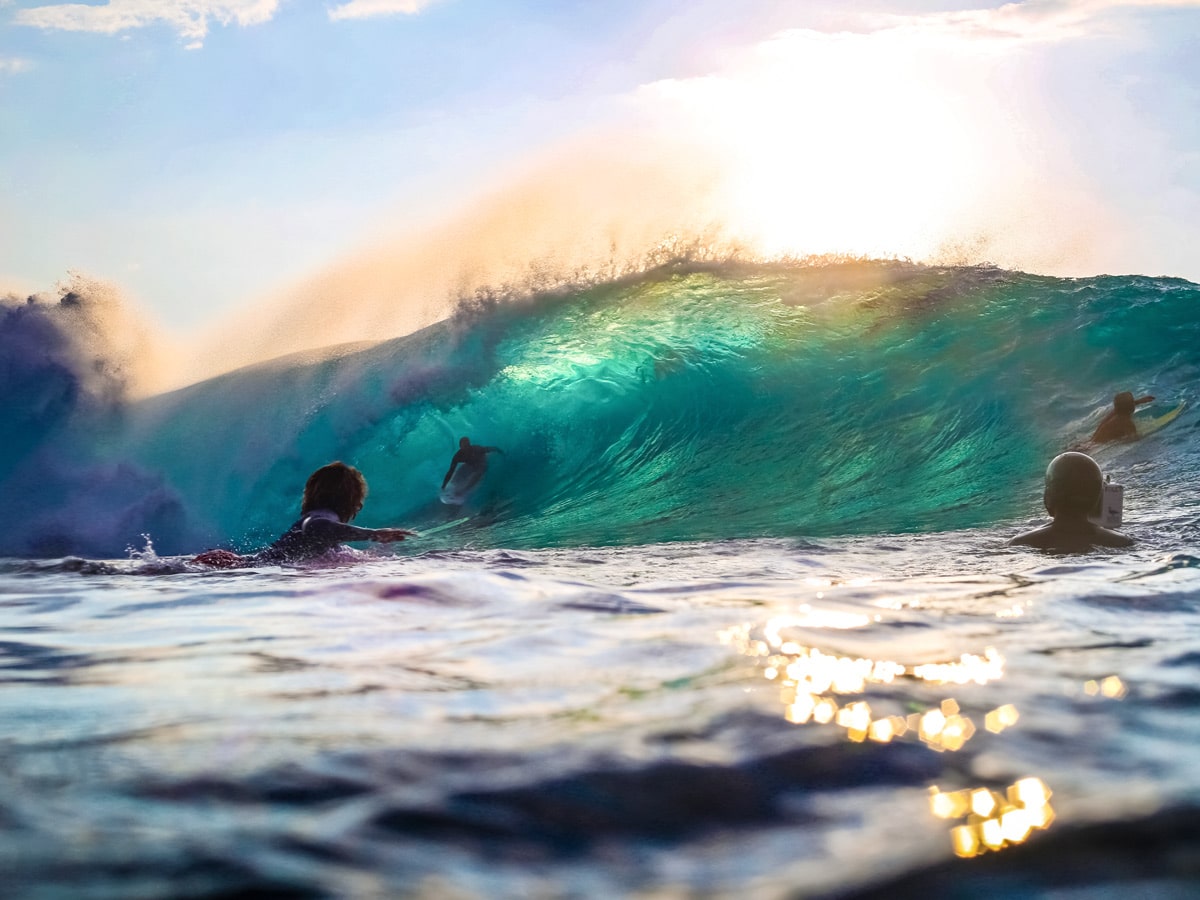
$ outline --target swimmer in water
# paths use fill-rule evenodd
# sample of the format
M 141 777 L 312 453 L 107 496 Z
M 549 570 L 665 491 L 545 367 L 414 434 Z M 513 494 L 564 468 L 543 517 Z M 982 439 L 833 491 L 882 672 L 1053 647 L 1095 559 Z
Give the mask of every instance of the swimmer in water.
M 500 448 L 491 446 L 472 445 L 468 436 L 460 438 L 459 449 L 453 456 L 448 470 L 442 482 L 443 490 L 453 477 L 457 465 L 462 464 L 471 471 L 467 482 L 463 484 L 460 490 L 464 494 L 476 485 L 487 471 L 487 454 L 493 452 L 504 453 Z
M 1155 398 L 1149 394 L 1135 400 L 1131 392 L 1125 391 L 1115 395 L 1113 399 L 1113 408 L 1100 423 L 1090 439 L 1094 443 L 1104 443 L 1121 440 L 1135 440 L 1139 437 L 1133 417 L 1136 406 L 1152 402 Z
M 1128 536 L 1093 523 L 1088 519 L 1099 503 L 1103 489 L 1102 473 L 1097 463 L 1085 454 L 1071 451 L 1056 456 L 1047 467 L 1045 478 L 1044 505 L 1054 520 L 1049 524 L 1011 539 L 1008 544 L 1066 553 L 1085 552 L 1096 546 L 1109 547 L 1126 547 L 1135 543 Z
M 362 508 L 367 492 L 365 477 L 357 469 L 338 461 L 317 469 L 307 480 L 302 499 L 300 518 L 272 545 L 252 555 L 240 555 L 227 550 L 210 550 L 193 558 L 191 562 L 217 568 L 235 568 L 305 561 L 318 557 L 349 541 L 396 542 L 417 534 L 412 531 L 397 528 L 369 529 L 348 524 Z

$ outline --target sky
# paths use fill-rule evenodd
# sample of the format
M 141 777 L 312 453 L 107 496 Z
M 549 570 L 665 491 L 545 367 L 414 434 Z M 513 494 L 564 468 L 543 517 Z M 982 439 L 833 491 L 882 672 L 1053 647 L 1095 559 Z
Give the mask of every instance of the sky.
M 623 241 L 630 247 L 685 230 L 721 235 L 763 255 L 839 253 L 999 265 L 1058 275 L 1139 274 L 1200 277 L 1200 0 L 1028 0 L 1009 4 L 906 0 L 771 2 L 767 0 L 588 0 L 110 0 L 64 4 L 32 0 L 0 0 L 0 293 L 49 291 L 76 272 L 113 284 L 154 326 L 176 335 L 205 331 L 226 345 L 248 330 L 270 335 L 279 353 L 331 340 L 385 337 L 435 318 L 446 295 L 513 280 L 522 269 L 581 266 Z M 312 310 L 356 303 L 358 295 L 374 297 L 340 330 Z M 304 335 L 283 336 L 279 320 L 308 318 Z M 220 362 L 228 366 L 272 351 L 261 346 Z M 405 319 L 392 311 L 404 304 L 421 312 Z

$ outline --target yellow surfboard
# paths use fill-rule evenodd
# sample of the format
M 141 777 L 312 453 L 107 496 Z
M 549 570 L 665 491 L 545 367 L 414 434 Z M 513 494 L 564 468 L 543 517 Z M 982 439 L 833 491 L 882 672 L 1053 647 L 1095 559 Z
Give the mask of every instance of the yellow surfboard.
M 1187 405 L 1185 401 L 1181 401 L 1178 406 L 1159 416 L 1151 418 L 1137 417 L 1135 421 L 1139 437 L 1143 438 L 1161 429 L 1177 418 Z

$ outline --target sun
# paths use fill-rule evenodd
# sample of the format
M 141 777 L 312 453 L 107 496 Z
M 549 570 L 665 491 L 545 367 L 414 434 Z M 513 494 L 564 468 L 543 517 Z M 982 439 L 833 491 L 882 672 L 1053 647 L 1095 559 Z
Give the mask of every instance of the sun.
M 979 64 L 922 36 L 902 34 L 830 34 L 793 30 L 759 46 L 747 64 L 728 74 L 659 86 L 675 108 L 694 142 L 715 156 L 720 177 L 713 193 L 729 235 L 766 257 L 818 254 L 926 258 L 960 228 L 965 213 L 989 191 L 988 170 L 995 121 L 978 112 L 987 89 L 981 82 Z

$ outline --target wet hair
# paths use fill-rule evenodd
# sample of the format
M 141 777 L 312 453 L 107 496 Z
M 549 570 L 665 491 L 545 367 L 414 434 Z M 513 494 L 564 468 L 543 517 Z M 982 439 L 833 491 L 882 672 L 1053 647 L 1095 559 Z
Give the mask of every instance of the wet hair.
M 465 436 L 460 438 L 459 445 L 462 449 L 470 445 L 470 438 Z
M 361 509 L 367 494 L 367 483 L 361 471 L 338 460 L 320 468 L 311 474 L 306 483 L 302 501 L 302 514 L 319 509 L 327 509 L 336 513 L 343 522 L 351 521 Z
M 1113 399 L 1114 408 L 1117 413 L 1124 415 L 1132 415 L 1136 406 L 1132 392 L 1125 391 L 1115 395 Z
M 1052 516 L 1090 514 L 1096 508 L 1103 490 L 1103 478 L 1099 465 L 1088 455 L 1078 452 L 1066 452 L 1055 457 L 1046 468 L 1044 502 L 1047 510 Z

